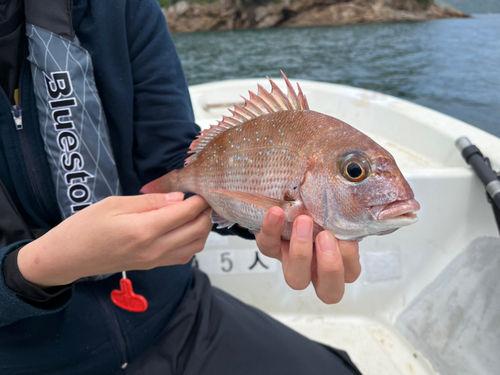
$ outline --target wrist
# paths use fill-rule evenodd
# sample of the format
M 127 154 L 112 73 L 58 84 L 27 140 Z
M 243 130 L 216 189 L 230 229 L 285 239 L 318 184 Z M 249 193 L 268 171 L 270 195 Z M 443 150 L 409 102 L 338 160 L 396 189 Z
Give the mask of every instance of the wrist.
M 41 240 L 39 239 L 28 244 L 19 250 L 17 258 L 17 264 L 20 272 L 24 279 L 42 289 L 56 286 L 60 286 L 69 284 L 76 280 L 78 277 L 71 278 L 63 272 L 62 273 L 63 268 L 61 263 L 57 261 L 57 258 L 51 256 L 51 252 L 41 246 Z

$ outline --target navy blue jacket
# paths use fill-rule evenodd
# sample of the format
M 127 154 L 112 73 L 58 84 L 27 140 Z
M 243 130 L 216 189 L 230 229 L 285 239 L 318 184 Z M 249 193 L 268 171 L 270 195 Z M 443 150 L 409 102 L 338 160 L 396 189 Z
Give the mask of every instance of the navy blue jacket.
M 75 0 L 73 20 L 76 34 L 93 59 L 96 82 L 107 118 L 111 140 L 123 192 L 127 195 L 137 194 L 143 185 L 171 170 L 182 167 L 188 147 L 198 132 L 194 120 L 186 83 L 182 68 L 163 16 L 156 0 L 129 0 L 119 1 Z M 191 265 L 164 267 L 149 271 L 127 272 L 137 293 L 145 296 L 149 302 L 149 309 L 143 313 L 133 313 L 122 310 L 112 304 L 109 296 L 111 291 L 118 288 L 120 274 L 101 281 L 79 282 L 73 284 L 71 298 L 62 299 L 59 305 L 50 310 L 38 308 L 25 302 L 9 289 L 0 274 L 0 374 L 96 374 L 113 373 L 145 351 L 160 335 L 180 304 L 192 278 Z M 15 128 L 8 101 L 0 96 L 0 177 L 30 228 L 50 228 L 60 223 L 53 183 L 38 126 L 30 69 L 27 62 L 21 77 L 20 88 L 25 132 L 31 156 L 28 161 L 21 152 L 19 133 Z M 26 242 L 19 242 L 0 250 L 0 273 L 6 255 Z M 36 175 L 38 188 L 29 180 L 27 168 L 31 168 Z

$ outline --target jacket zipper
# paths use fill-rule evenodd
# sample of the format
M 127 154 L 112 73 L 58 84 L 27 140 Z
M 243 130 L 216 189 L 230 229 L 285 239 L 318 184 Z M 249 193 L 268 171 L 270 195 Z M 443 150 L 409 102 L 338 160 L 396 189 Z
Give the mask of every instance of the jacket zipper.
M 27 233 L 29 234 L 30 238 L 33 238 L 32 232 L 29 229 L 26 223 L 19 212 L 18 208 L 17 207 L 8 193 L 6 188 L 2 181 L 0 179 L 0 189 L 3 189 L 5 193 L 4 195 L 7 199 L 10 205 L 14 212 L 20 220 L 20 221 L 26 232 Z M 5 102 L 11 107 L 12 112 L 12 108 L 10 104 L 10 100 L 4 91 L 2 87 L 0 87 L 0 96 L 4 98 Z M 18 126 L 16 121 L 16 126 Z
M 18 133 L 21 147 L 21 153 L 22 153 L 31 187 L 41 211 L 43 215 L 43 219 L 48 223 L 52 223 L 53 220 L 47 208 L 48 206 L 45 201 L 41 186 L 40 180 L 37 175 L 34 161 L 35 159 L 32 153 L 23 124 L 22 115 L 22 108 L 18 105 L 12 105 L 8 97 L 2 88 L 0 88 L 0 92 L 9 105 L 11 109 L 12 116 Z M 20 78 L 20 87 L 22 86 L 24 74 L 25 63 L 22 64 Z M 22 103 L 21 89 L 19 91 L 19 103 Z
M 118 348 L 122 357 L 122 361 L 121 368 L 124 369 L 127 367 L 128 363 L 127 357 L 126 346 L 124 338 L 116 316 L 110 307 L 107 302 L 101 295 L 96 292 L 94 293 L 101 304 L 105 313 L 105 315 L 109 317 L 108 321 L 110 322 L 109 328 L 114 332 L 117 339 L 118 344 Z
M 11 112 L 13 116 L 16 127 L 17 130 L 21 130 L 23 129 L 22 116 L 22 108 L 17 105 L 15 105 L 11 107 Z

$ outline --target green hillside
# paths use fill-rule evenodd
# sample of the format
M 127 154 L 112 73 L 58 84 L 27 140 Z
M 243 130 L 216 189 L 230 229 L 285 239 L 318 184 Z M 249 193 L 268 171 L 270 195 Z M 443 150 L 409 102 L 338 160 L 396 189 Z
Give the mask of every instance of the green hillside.
M 442 7 L 452 7 L 459 10 L 469 14 L 474 13 L 500 13 L 500 0 L 435 0 L 436 4 Z

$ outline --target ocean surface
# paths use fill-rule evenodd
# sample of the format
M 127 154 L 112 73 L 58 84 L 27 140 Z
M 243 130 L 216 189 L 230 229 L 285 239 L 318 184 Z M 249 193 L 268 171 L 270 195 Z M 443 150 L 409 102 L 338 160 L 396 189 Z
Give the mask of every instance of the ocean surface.
M 219 80 L 246 78 L 278 77 L 282 69 L 288 77 L 343 84 L 381 92 L 414 102 L 452 116 L 487 131 L 500 137 L 500 14 L 480 14 L 471 19 L 453 19 L 408 23 L 393 23 L 293 29 L 277 29 L 177 34 L 173 36 L 190 85 Z

